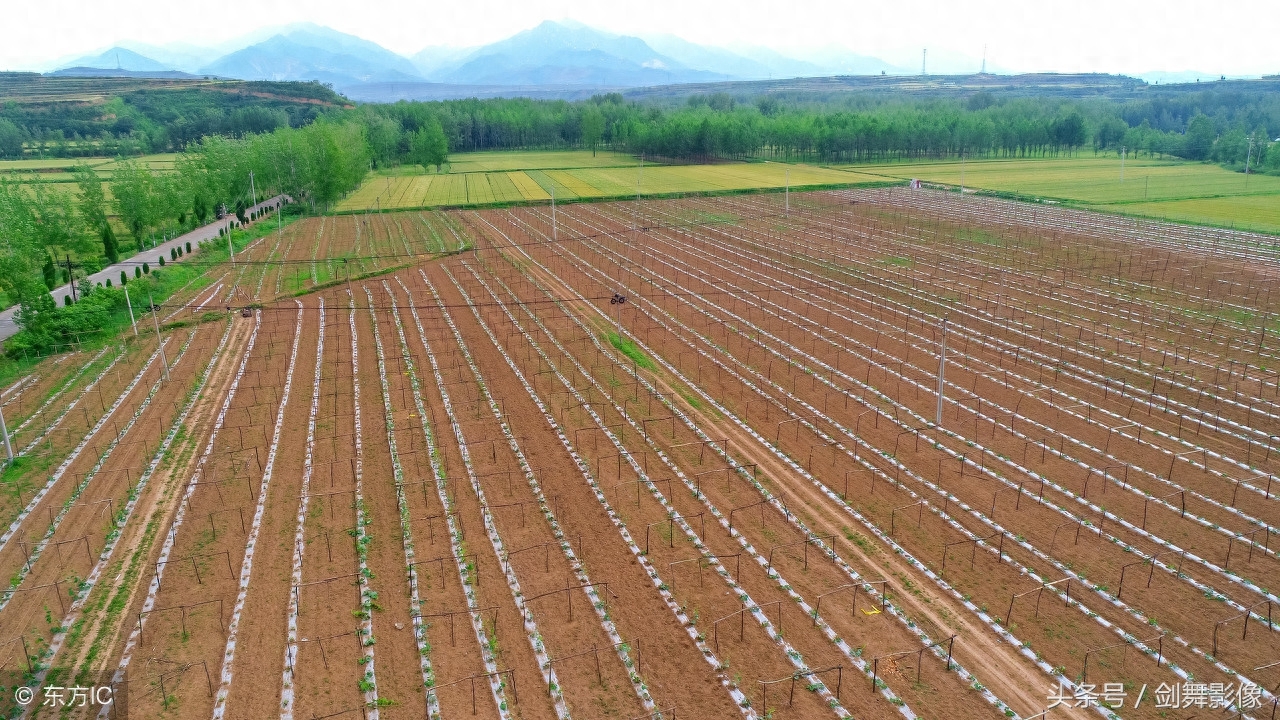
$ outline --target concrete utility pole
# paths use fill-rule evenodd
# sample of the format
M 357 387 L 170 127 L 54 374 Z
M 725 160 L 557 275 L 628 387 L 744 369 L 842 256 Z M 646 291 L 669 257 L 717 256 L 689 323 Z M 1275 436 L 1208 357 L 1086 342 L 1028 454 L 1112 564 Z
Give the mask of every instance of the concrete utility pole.
M 1126 148 L 1122 145 L 1121 153 L 1120 176 L 1120 183 L 1123 183 L 1124 179 L 1124 171 L 1126 152 Z
M 938 370 L 937 391 L 937 404 L 935 420 L 935 425 L 940 428 L 942 423 L 944 392 L 945 359 L 946 351 L 947 321 L 944 317 L 942 321 L 942 328 Z
M 230 221 L 226 227 L 226 234 L 231 265 L 234 270 L 235 267 L 234 249 L 232 242 L 232 227 Z
M 71 291 L 71 295 L 73 302 L 78 302 L 74 276 L 71 262 L 68 254 L 66 257 L 66 265 L 68 273 L 69 283 Z
M 927 75 L 927 48 L 924 48 L 922 54 L 922 75 Z
M 254 172 L 250 170 L 249 177 L 251 184 L 251 190 L 254 207 L 257 205 L 256 196 L 256 188 L 254 182 Z
M 14 458 L 6 423 L 4 419 L 2 410 L 0 410 L 0 431 L 3 435 L 4 444 L 7 457 L 7 464 L 11 464 Z
M 789 217 L 789 169 L 786 169 L 785 174 L 784 206 L 784 212 L 785 216 Z
M 158 349 L 161 357 L 165 380 L 168 381 L 170 377 L 167 362 L 167 358 L 163 350 L 163 340 L 160 334 L 160 328 L 158 324 L 158 317 L 155 304 L 150 293 L 148 293 L 148 299 L 151 306 L 153 316 L 153 320 L 158 342 Z
M 131 321 L 131 325 L 136 338 L 139 334 L 136 325 L 136 320 L 132 309 L 130 295 L 126 287 L 124 291 L 126 296 L 126 301 Z
M 1246 162 L 1245 173 L 1245 189 L 1247 190 L 1248 186 L 1249 174 L 1253 142 L 1253 138 L 1250 136 Z
M 558 237 L 555 201 L 555 195 L 554 184 L 551 187 L 551 206 L 553 230 L 553 242 L 557 241 Z

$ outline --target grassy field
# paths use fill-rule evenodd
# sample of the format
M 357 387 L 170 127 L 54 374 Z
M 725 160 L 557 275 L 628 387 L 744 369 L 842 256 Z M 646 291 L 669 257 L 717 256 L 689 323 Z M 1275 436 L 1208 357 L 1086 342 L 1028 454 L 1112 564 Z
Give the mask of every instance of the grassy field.
M 1250 195 L 1243 196 L 1178 200 L 1166 202 L 1138 203 L 1118 206 L 1114 209 L 1127 214 L 1198 224 L 1212 225 L 1268 233 L 1280 233 L 1280 195 Z
M 47 191 L 75 196 L 78 191 L 73 171 L 76 166 L 85 165 L 92 167 L 102 180 L 104 197 L 110 203 L 112 199 L 109 182 L 115 169 L 119 167 L 120 162 L 117 158 L 97 157 L 81 158 L 49 158 L 0 161 L 0 180 L 31 188 L 37 183 L 42 183 Z M 136 157 L 131 160 L 156 172 L 172 171 L 178 154 L 167 153 Z
M 1002 160 L 932 163 L 911 163 L 847 166 L 848 170 L 898 179 L 918 178 L 927 181 L 1094 204 L 1133 203 L 1247 194 L 1280 194 L 1280 177 L 1251 175 L 1246 186 L 1246 176 L 1215 165 L 1197 163 L 1127 159 L 1122 179 L 1119 158 L 1090 158 L 1068 159 Z
M 54 182 L 74 182 L 73 169 L 81 165 L 89 165 L 105 180 L 110 178 L 113 171 L 119 167 L 120 162 L 118 158 L 98 157 L 83 157 L 81 158 L 55 158 L 8 160 L 0 161 L 0 176 L 10 181 L 22 183 L 35 181 Z M 163 153 L 130 158 L 131 160 L 152 170 L 161 172 L 173 170 L 177 153 Z
M 31 172 L 56 172 L 69 171 L 74 167 L 81 164 L 85 164 L 96 167 L 109 163 L 112 159 L 101 157 L 90 157 L 88 158 L 55 158 L 8 160 L 0 160 L 0 174 Z
M 881 182 L 884 178 L 854 172 L 796 164 L 766 163 L 727 163 L 711 165 L 645 165 L 642 170 L 631 156 L 601 153 L 595 159 L 587 152 L 537 152 L 529 153 L 481 153 L 454 156 L 451 173 L 443 174 L 372 174 L 360 188 L 336 207 L 338 211 L 358 211 L 372 208 L 393 209 L 549 200 L 553 192 L 558 200 L 586 199 L 661 194 L 734 191 L 750 189 L 813 186 Z M 597 165 L 579 164 L 594 159 Z M 471 168 L 475 171 L 459 172 L 459 168 Z
M 594 155 L 589 151 L 533 151 L 529 152 L 480 152 L 453 155 L 450 160 L 451 172 L 489 172 L 518 170 L 633 166 L 637 165 L 637 157 L 628 154 L 600 151 Z
M 1237 173 L 1212 164 L 1132 158 L 1125 160 L 1123 181 L 1119 157 L 1039 159 L 921 162 L 847 166 L 840 168 L 863 175 L 873 175 L 889 181 L 919 178 L 923 181 L 1058 200 L 1104 211 L 1267 232 L 1280 232 L 1280 177 Z

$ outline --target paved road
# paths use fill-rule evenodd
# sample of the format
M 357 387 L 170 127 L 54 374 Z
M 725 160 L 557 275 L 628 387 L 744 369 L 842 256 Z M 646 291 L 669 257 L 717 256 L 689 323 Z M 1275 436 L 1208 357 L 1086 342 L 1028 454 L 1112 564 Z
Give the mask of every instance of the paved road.
M 143 262 L 148 262 L 153 267 L 159 267 L 158 258 L 164 255 L 166 263 L 171 262 L 170 250 L 190 242 L 194 248 L 199 242 L 217 238 L 220 230 L 228 226 L 235 216 L 229 215 L 228 217 L 203 226 L 137 254 L 130 258 L 89 276 L 91 282 L 105 284 L 106 280 L 111 279 L 113 283 L 118 284 L 121 270 L 125 271 L 131 280 L 134 278 L 134 267 Z M 0 313 L 0 341 L 9 338 L 18 331 L 15 318 L 18 307 L 16 305 Z M 51 293 L 56 303 L 60 306 L 64 303 L 64 298 L 71 294 L 71 285 L 67 284 L 56 289 Z M 246 215 L 250 212 L 256 212 L 269 206 L 274 207 L 283 196 L 274 196 L 246 210 Z M 189 256 L 184 255 L 176 261 L 181 262 Z

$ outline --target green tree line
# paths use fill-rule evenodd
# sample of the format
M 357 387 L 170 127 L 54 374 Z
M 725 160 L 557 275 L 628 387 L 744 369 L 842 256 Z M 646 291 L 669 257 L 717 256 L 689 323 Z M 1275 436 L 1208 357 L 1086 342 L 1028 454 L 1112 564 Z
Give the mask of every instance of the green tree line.
M 76 168 L 77 192 L 59 192 L 41 183 L 22 185 L 0 181 L 0 288 L 12 304 L 20 305 L 19 324 L 25 329 L 42 328 L 40 344 L 29 338 L 5 345 L 11 353 L 17 348 L 34 349 L 67 341 L 74 334 L 93 330 L 93 313 L 55 306 L 49 291 L 66 282 L 79 280 L 121 257 L 123 247 L 142 251 L 147 246 L 210 221 L 223 206 L 245 220 L 244 211 L 255 197 L 260 201 L 281 192 L 319 212 L 358 186 L 370 167 L 366 129 L 361 123 L 335 117 L 295 129 L 287 127 L 237 139 L 213 135 L 193 144 L 178 158 L 173 172 L 155 172 L 134 161 L 123 160 L 109 182 L 111 201 L 106 200 L 102 181 L 90 167 Z M 127 235 L 120 239 L 108 216 L 113 214 Z M 64 264 L 69 258 L 74 260 L 69 271 Z M 81 292 L 88 297 L 93 287 Z

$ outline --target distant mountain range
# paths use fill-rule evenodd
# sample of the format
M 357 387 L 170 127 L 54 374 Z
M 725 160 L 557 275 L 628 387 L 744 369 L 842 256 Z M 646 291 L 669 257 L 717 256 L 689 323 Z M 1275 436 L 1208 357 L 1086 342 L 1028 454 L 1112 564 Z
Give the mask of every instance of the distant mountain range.
M 548 21 L 503 40 L 477 48 L 430 46 L 407 58 L 364 39 L 307 22 L 258 31 L 217 47 L 167 46 L 127 44 L 68 61 L 51 75 L 158 77 L 217 77 L 250 80 L 320 81 L 357 102 L 507 96 L 581 98 L 598 92 L 693 84 L 710 87 L 728 81 L 761 81 L 842 76 L 917 76 L 926 68 L 930 75 L 971 75 L 982 69 L 1001 75 L 1010 72 L 973 57 L 948 51 L 929 52 L 926 67 L 907 67 L 838 47 L 813 48 L 800 60 L 763 47 L 722 48 L 696 44 L 670 34 L 640 37 L 608 33 L 578 23 Z M 1153 84 L 1218 79 L 1201 72 L 1154 72 L 1140 77 Z
M 477 48 L 429 47 L 407 58 L 366 40 L 306 22 L 255 34 L 218 48 L 166 47 L 131 44 L 70 60 L 51 75 L 212 76 L 250 80 L 313 80 L 323 82 L 354 99 L 367 101 L 501 95 L 580 96 L 598 91 L 673 84 L 792 78 L 841 74 L 908 74 L 904 69 L 875 58 L 843 53 L 827 53 L 820 62 L 799 60 L 762 48 L 726 49 L 699 45 L 668 34 L 646 38 L 608 33 L 578 23 L 548 21 L 506 39 Z

